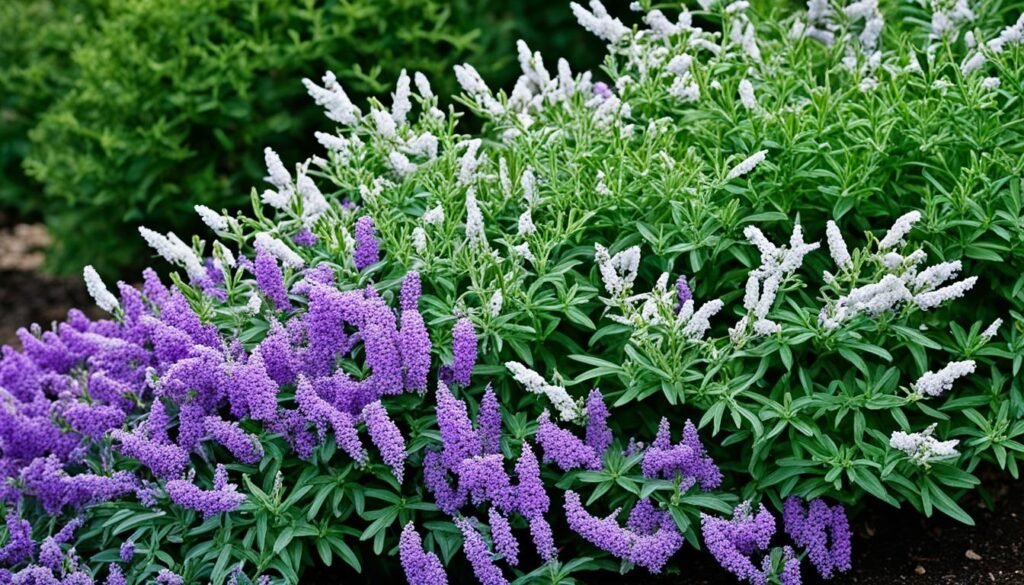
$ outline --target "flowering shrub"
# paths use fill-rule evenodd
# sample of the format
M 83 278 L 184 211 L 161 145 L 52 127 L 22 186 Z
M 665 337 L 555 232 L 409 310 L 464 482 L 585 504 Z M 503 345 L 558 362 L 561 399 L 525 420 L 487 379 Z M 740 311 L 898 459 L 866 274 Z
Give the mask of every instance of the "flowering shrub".
M 837 7 L 815 0 L 803 11 L 763 20 L 742 1 L 669 16 L 636 2 L 641 24 L 629 28 L 597 2 L 570 7 L 582 26 L 609 44 L 603 82 L 560 61 L 555 74 L 523 42 L 518 47 L 523 76 L 510 94 L 491 91 L 471 65 L 456 66 L 461 105 L 484 122 L 481 135 L 460 135 L 457 109 L 442 110 L 424 74 L 402 72 L 389 101 L 359 108 L 331 72 L 303 83 L 335 127 L 317 135 L 323 152 L 291 167 L 268 148 L 266 184 L 249 217 L 196 208 L 215 238 L 184 240 L 143 227 L 142 236 L 160 256 L 180 268 L 169 288 L 150 270 L 141 291 L 121 284 L 116 295 L 87 267 L 88 290 L 113 318 L 92 322 L 76 311 L 51 331 L 21 330 L 23 353 L 5 347 L 0 376 L 8 538 L 0 553 L 15 582 L 295 582 L 310 568 L 339 562 L 358 572 L 375 559 L 394 555 L 410 583 L 446 583 L 449 571 L 470 570 L 481 583 L 572 582 L 581 570 L 675 571 L 672 558 L 684 546 L 702 547 L 742 582 L 796 584 L 812 570 L 826 579 L 851 568 L 848 512 L 870 498 L 972 522 L 956 500 L 980 483 L 975 474 L 983 464 L 1017 475 L 1023 447 L 1021 275 L 1020 112 L 1024 24 L 996 3 L 908 6 L 886 15 L 870 0 Z
M 139 267 L 144 248 L 136 236 L 137 225 L 193 231 L 201 227 L 191 210 L 193 204 L 215 204 L 235 209 L 246 206 L 248 189 L 262 175 L 248 155 L 270 143 L 293 159 L 308 150 L 321 117 L 306 105 L 303 87 L 293 80 L 332 67 L 356 100 L 386 90 L 403 67 L 421 70 L 436 79 L 440 95 L 449 95 L 457 86 L 449 73 L 453 64 L 504 48 L 514 40 L 509 12 L 528 11 L 535 0 L 496 4 L 476 0 L 420 1 L 396 0 L 335 2 L 262 0 L 257 4 L 236 0 L 200 1 L 20 0 L 0 5 L 0 27 L 7 31 L 0 43 L 0 107 L 4 122 L 0 130 L 0 166 L 5 180 L 0 184 L 0 207 L 41 214 L 56 239 L 48 258 L 51 268 L 73 273 L 90 261 L 104 271 Z M 514 76 L 514 59 L 494 59 L 481 69 L 490 80 L 506 81 Z M 564 35 L 540 18 L 530 24 L 564 45 Z

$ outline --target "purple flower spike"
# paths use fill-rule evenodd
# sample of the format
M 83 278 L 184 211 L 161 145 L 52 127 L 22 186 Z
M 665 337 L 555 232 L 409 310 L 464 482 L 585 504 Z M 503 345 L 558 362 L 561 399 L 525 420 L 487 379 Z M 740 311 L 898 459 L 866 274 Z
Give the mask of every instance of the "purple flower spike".
M 157 576 L 156 581 L 158 585 L 184 585 L 184 578 L 167 569 L 162 569 Z
M 799 498 L 794 496 L 786 499 L 783 506 L 783 518 L 785 530 L 797 544 L 805 548 L 811 563 L 825 580 L 836 574 L 848 571 L 852 568 L 851 533 L 844 509 L 840 504 L 830 508 L 823 500 L 815 499 L 810 502 L 806 510 Z
M 245 432 L 239 427 L 238 423 L 225 421 L 217 416 L 209 416 L 204 419 L 204 430 L 212 439 L 230 452 L 234 458 L 243 463 L 250 464 L 258 463 L 262 459 L 264 452 L 258 437 Z
M 606 83 L 602 82 L 597 82 L 593 84 L 592 89 L 593 93 L 598 96 L 605 99 L 609 98 L 613 95 L 612 91 Z
M 442 463 L 442 454 L 436 451 L 429 451 L 425 454 L 423 465 L 424 483 L 432 495 L 437 506 L 446 514 L 453 515 L 464 505 L 466 497 L 465 492 L 452 488 L 447 477 L 447 472 Z
M 482 537 L 469 519 L 460 518 L 455 520 L 456 526 L 462 531 L 464 542 L 463 546 L 466 556 L 472 567 L 475 575 L 482 585 L 508 585 L 508 581 L 503 576 L 500 569 L 493 562 L 491 553 Z
M 166 483 L 165 488 L 172 502 L 182 507 L 203 513 L 204 520 L 221 513 L 237 509 L 246 499 L 245 494 L 237 492 L 237 486 L 226 483 L 226 471 L 222 465 L 217 465 L 214 490 L 204 490 L 188 480 L 171 480 Z
M 117 565 L 112 563 L 108 565 L 109 569 L 108 575 L 104 585 L 127 585 L 127 581 L 123 574 L 122 569 Z
M 658 433 L 650 448 L 645 452 L 642 467 L 645 477 L 670 479 L 681 478 L 680 490 L 685 491 L 697 482 L 705 492 L 718 487 L 722 479 L 722 474 L 711 458 L 707 455 L 694 425 L 688 420 L 685 427 L 682 441 L 676 445 L 671 444 L 670 430 L 668 420 L 663 418 L 660 424 Z
M 261 421 L 269 421 L 275 419 L 278 406 L 277 402 L 278 384 L 269 376 L 261 353 L 257 350 L 249 358 L 247 363 L 237 369 L 232 377 L 228 390 L 229 398 L 232 404 L 232 413 L 238 415 L 238 411 L 247 412 L 253 419 Z
M 470 384 L 472 369 L 477 359 L 477 342 L 476 333 L 471 321 L 467 318 L 461 318 L 456 323 L 453 329 L 453 350 L 452 377 L 455 382 L 466 387 Z
M 785 546 L 783 550 L 783 568 L 779 576 L 782 585 L 801 585 L 802 581 L 800 569 L 800 561 L 791 547 Z
M 293 309 L 287 294 L 282 272 L 275 257 L 262 247 L 258 247 L 254 268 L 257 284 L 265 296 L 273 302 L 277 310 L 282 311 Z
M 402 311 L 413 311 L 418 310 L 418 302 L 422 292 L 422 288 L 420 274 L 415 271 L 410 271 L 404 276 L 400 293 L 400 307 Z
M 501 440 L 502 418 L 498 401 L 491 385 L 487 384 L 478 415 L 478 422 L 483 454 L 497 454 L 501 452 Z
M 680 275 L 676 282 L 677 297 L 678 303 L 678 308 L 681 308 L 688 301 L 693 299 L 692 291 L 685 275 Z
M 489 524 L 491 529 L 491 533 L 496 552 L 504 556 L 509 565 L 514 566 L 518 565 L 519 544 L 514 535 L 508 520 L 496 507 L 492 506 L 489 510 Z
M 113 430 L 110 435 L 116 440 L 121 442 L 120 451 L 125 455 L 136 459 L 149 468 L 155 476 L 166 479 L 171 479 L 180 477 L 189 463 L 188 452 L 176 445 L 157 443 L 142 437 L 135 433 L 128 433 L 118 430 Z
M 303 228 L 293 237 L 293 241 L 299 246 L 308 247 L 314 246 L 318 241 L 318 237 L 307 228 Z
M 599 390 L 594 388 L 588 395 L 586 403 L 587 422 L 586 431 L 586 444 L 592 448 L 598 455 L 602 455 L 611 444 L 613 438 L 612 433 L 607 423 L 609 413 Z
M 639 534 L 629 529 L 621 527 L 615 519 L 618 509 L 606 518 L 600 518 L 593 516 L 585 510 L 578 494 L 568 490 L 565 495 L 565 506 L 566 518 L 570 528 L 590 543 L 615 556 L 643 567 L 654 573 L 658 573 L 671 556 L 680 549 L 683 543 L 683 538 L 670 518 L 661 518 L 657 530 L 650 534 Z
M 14 565 L 31 558 L 35 550 L 35 543 L 32 539 L 32 525 L 26 520 L 20 519 L 15 509 L 9 507 L 5 522 L 8 533 L 8 541 L 0 550 L 0 562 L 7 565 Z
M 406 456 L 404 439 L 399 429 L 391 419 L 381 403 L 377 401 L 366 406 L 362 412 L 362 416 L 365 421 L 372 442 L 378 448 L 385 463 L 390 466 L 397 480 L 402 483 L 404 471 L 403 467 Z
M 613 514 L 606 518 L 600 518 L 593 516 L 585 510 L 578 494 L 568 490 L 565 494 L 565 514 L 570 529 L 595 546 L 619 558 L 625 558 L 631 546 L 629 534 L 621 528 L 615 520 Z
M 442 381 L 438 381 L 436 395 L 436 418 L 439 427 L 443 445 L 442 462 L 447 469 L 454 470 L 463 459 L 481 455 L 481 442 L 479 436 L 472 426 L 465 403 L 455 398 L 449 389 Z
M 367 455 L 358 434 L 351 416 L 347 413 L 339 410 L 321 398 L 316 392 L 313 386 L 304 376 L 300 376 L 296 392 L 296 400 L 299 405 L 299 409 L 303 416 L 315 425 L 321 439 L 324 438 L 328 425 L 334 430 L 336 444 L 351 457 L 360 463 L 365 463 Z
M 120 558 L 123 563 L 130 563 L 134 556 L 135 552 L 135 546 L 133 541 L 129 539 L 120 545 L 119 554 Z
M 756 585 L 763 585 L 766 579 L 764 573 L 755 566 L 751 558 L 754 553 L 766 549 L 775 530 L 775 519 L 762 504 L 755 515 L 748 501 L 736 507 L 731 520 L 702 515 L 702 530 L 706 547 L 724 569 L 732 573 L 742 580 L 746 580 Z
M 562 429 L 550 420 L 550 415 L 546 409 L 538 419 L 538 429 L 535 436 L 536 441 L 543 448 L 545 462 L 553 462 L 564 471 L 580 468 L 597 469 L 601 468 L 601 458 L 593 449 L 567 430 Z
M 554 543 L 551 526 L 542 515 L 530 519 L 530 533 L 539 556 L 546 562 L 555 557 L 557 551 Z
M 361 270 L 379 261 L 379 245 L 375 235 L 375 225 L 372 217 L 365 215 L 358 219 L 355 226 L 355 241 L 354 262 L 357 270 Z
M 402 310 L 400 321 L 401 328 L 398 337 L 398 341 L 404 373 L 404 386 L 406 390 L 422 392 L 426 391 L 431 362 L 431 344 L 427 330 L 421 314 L 415 309 Z
M 399 554 L 401 563 L 409 585 L 447 585 L 448 581 L 443 567 L 437 555 L 423 550 L 421 537 L 415 529 L 414 524 L 410 521 L 403 529 L 399 543 Z
M 524 440 L 520 457 L 516 464 L 515 469 L 518 480 L 515 496 L 515 506 L 519 513 L 529 519 L 542 518 L 549 510 L 550 501 L 541 479 L 538 461 L 529 443 Z
M 499 454 L 466 458 L 462 461 L 456 471 L 459 478 L 459 489 L 469 495 L 473 504 L 478 506 L 488 500 L 503 511 L 507 512 L 513 509 L 513 492 L 510 479 L 503 467 L 503 459 Z

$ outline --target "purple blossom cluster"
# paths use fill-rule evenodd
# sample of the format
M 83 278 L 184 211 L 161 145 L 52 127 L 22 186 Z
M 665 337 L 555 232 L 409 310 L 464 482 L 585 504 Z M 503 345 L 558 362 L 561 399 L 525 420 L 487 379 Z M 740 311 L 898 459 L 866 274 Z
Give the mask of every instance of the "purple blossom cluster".
M 569 527 L 586 541 L 618 558 L 628 561 L 658 574 L 670 557 L 682 547 L 683 537 L 668 513 L 655 509 L 649 504 L 639 504 L 631 514 L 626 527 L 622 527 L 615 518 L 619 510 L 604 518 L 593 516 L 585 509 L 578 494 L 572 490 L 565 492 L 565 513 Z
M 213 490 L 205 490 L 198 486 L 190 479 L 176 479 L 166 482 L 165 489 L 172 502 L 181 507 L 199 512 L 203 515 L 204 520 L 221 513 L 236 509 L 245 500 L 246 496 L 238 492 L 236 485 L 227 483 L 227 469 L 222 465 L 218 465 L 216 469 Z
M 806 549 L 809 560 L 823 578 L 830 578 L 835 574 L 849 571 L 852 567 L 851 533 L 844 508 L 840 505 L 830 506 L 821 499 L 813 499 L 806 505 L 798 498 L 794 496 L 786 499 L 783 506 L 783 519 L 785 531 L 797 544 Z
M 277 260 L 271 253 L 263 247 L 258 246 L 254 267 L 256 282 L 262 292 L 274 305 L 278 311 L 292 310 L 292 305 L 288 297 L 287 290 L 282 272 Z
M 434 553 L 423 551 L 422 539 L 411 521 L 403 529 L 399 543 L 399 557 L 408 583 L 420 585 L 447 585 L 448 581 L 446 574 L 439 558 Z
M 31 497 L 49 514 L 134 495 L 146 506 L 174 505 L 200 512 L 204 518 L 236 509 L 246 497 L 227 481 L 226 468 L 218 466 L 212 482 L 185 475 L 195 454 L 212 463 L 213 445 L 225 450 L 230 461 L 255 465 L 265 455 L 257 429 L 282 436 L 303 459 L 331 432 L 340 448 L 361 465 L 369 459 L 357 426 L 364 423 L 371 442 L 399 480 L 404 476 L 405 440 L 380 400 L 382 396 L 425 389 L 433 351 L 417 306 L 420 289 L 418 273 L 405 279 L 401 320 L 373 288 L 341 292 L 333 286 L 334 273 L 326 264 L 307 270 L 289 293 L 276 257 L 262 248 L 250 266 L 262 291 L 281 310 L 294 310 L 293 298 L 305 299 L 306 312 L 272 324 L 265 338 L 249 351 L 236 340 L 223 341 L 216 328 L 203 322 L 179 289 L 168 289 L 152 271 L 145 271 L 142 291 L 122 284 L 119 319 L 93 321 L 77 310 L 52 331 L 20 330 L 21 352 L 5 346 L 0 351 L 0 497 L 9 504 Z M 9 513 L 7 542 L 0 550 L 0 563 L 12 567 L 26 562 L 41 552 L 43 565 L 24 568 L 34 575 L 69 566 L 62 554 L 60 533 L 36 544 L 29 521 Z M 485 411 L 488 430 L 474 431 L 475 455 L 482 455 L 485 440 L 493 452 L 500 446 L 500 412 L 492 392 Z M 338 360 L 361 348 L 370 376 L 355 379 L 339 367 Z M 84 457 L 102 453 L 107 437 L 113 440 L 114 459 L 102 454 L 99 469 L 80 465 Z M 115 471 L 118 457 L 140 462 L 135 471 Z M 282 386 L 295 384 L 294 405 L 281 395 Z M 124 575 L 114 566 L 108 580 L 123 583 Z M 132 554 L 130 547 L 121 550 L 127 563 Z
M 407 439 L 385 403 L 405 392 L 420 393 L 400 400 L 423 401 L 434 351 L 419 305 L 423 285 L 417 272 L 404 276 L 395 310 L 372 284 L 357 290 L 338 290 L 334 268 L 325 264 L 303 270 L 290 261 L 287 280 L 277 253 L 260 247 L 246 267 L 276 310 L 262 341 L 225 340 L 214 326 L 204 323 L 180 290 L 168 288 L 149 270 L 141 291 L 121 285 L 119 319 L 93 321 L 77 310 L 52 331 L 19 330 L 23 352 L 4 347 L 0 359 L 0 498 L 10 505 L 33 498 L 47 514 L 78 513 L 86 505 L 133 496 L 148 507 L 171 505 L 197 512 L 205 519 L 237 509 L 246 500 L 217 458 L 254 466 L 264 458 L 264 434 L 280 435 L 303 460 L 330 437 L 360 467 L 369 463 L 373 451 L 401 484 L 423 445 L 418 437 Z M 422 451 L 423 483 L 435 502 L 461 532 L 465 554 L 481 584 L 508 584 L 498 562 L 517 567 L 524 553 L 517 531 L 528 531 L 535 552 L 547 562 L 558 554 L 550 521 L 551 504 L 534 448 L 540 447 L 544 461 L 562 470 L 600 470 L 614 441 L 608 406 L 596 388 L 586 396 L 584 436 L 555 424 L 546 410 L 539 418 L 534 441 L 514 439 L 503 444 L 501 402 L 490 384 L 477 396 L 470 389 L 479 343 L 472 321 L 463 316 L 452 328 L 452 361 L 439 375 L 434 408 L 441 444 Z M 617 509 L 603 518 L 589 513 L 576 491 L 566 491 L 563 510 L 570 529 L 599 549 L 657 574 L 685 541 L 671 515 L 655 500 L 644 498 L 634 504 L 623 527 Z M 703 516 L 703 535 L 711 553 L 737 577 L 759 585 L 774 575 L 786 585 L 799 584 L 800 559 L 786 546 L 775 568 L 768 554 L 755 563 L 775 532 L 775 519 L 762 507 L 755 513 L 749 505 L 737 508 L 731 520 Z M 70 540 L 83 521 L 77 515 L 58 532 L 35 543 L 30 522 L 8 505 L 6 544 L 0 547 L 0 563 L 22 570 L 0 575 L 0 582 L 94 584 L 95 580 L 80 567 Z M 644 477 L 680 481 L 680 490 L 718 488 L 723 475 L 706 451 L 693 424 L 686 422 L 679 443 L 673 443 L 668 421 L 664 418 L 650 447 L 638 446 Z M 849 569 L 849 530 L 843 510 L 815 500 L 806 510 L 793 499 L 786 501 L 785 528 L 824 577 Z M 409 583 L 447 584 L 444 567 L 410 522 L 401 533 L 399 555 Z M 381 259 L 373 219 L 365 215 L 356 222 L 355 265 L 361 270 Z M 106 584 L 117 585 L 127 582 L 121 567 L 110 564 Z M 184 583 L 184 578 L 164 569 L 154 580 L 169 585 Z M 693 297 L 684 276 L 676 290 L 681 305 Z M 119 550 L 122 563 L 132 562 L 135 545 L 127 540 Z M 214 467 L 213 478 L 192 468 L 199 461 Z M 301 245 L 315 244 L 315 236 L 299 234 L 294 240 Z M 505 455 L 522 445 L 514 462 Z M 356 369 L 342 360 L 362 360 Z
M 551 420 L 550 414 L 546 409 L 538 419 L 538 429 L 534 437 L 543 450 L 543 457 L 545 462 L 551 462 L 564 471 L 569 471 L 575 469 L 599 469 L 602 463 L 600 454 L 592 447 L 568 430 L 561 428 Z
M 357 269 L 361 270 L 379 261 L 380 257 L 379 244 L 376 238 L 374 221 L 372 217 L 365 215 L 357 220 L 355 227 L 355 241 L 354 262 Z
M 667 418 L 662 418 L 655 438 L 650 447 L 645 451 L 642 463 L 642 470 L 645 477 L 671 479 L 681 479 L 680 490 L 685 491 L 697 483 L 702 490 L 708 491 L 719 487 L 723 478 L 721 472 L 712 459 L 707 455 L 696 429 L 691 421 L 686 421 L 681 441 L 677 444 L 672 444 L 670 424 Z
M 718 518 L 704 514 L 702 518 L 702 532 L 707 549 L 722 567 L 740 579 L 755 585 L 766 585 L 774 572 L 771 556 L 766 554 L 762 557 L 760 567 L 754 563 L 754 556 L 766 550 L 776 530 L 775 517 L 761 504 L 756 513 L 748 501 L 735 508 L 732 519 Z M 783 548 L 782 567 L 777 572 L 777 576 L 782 585 L 801 585 L 799 561 L 789 546 Z
M 489 505 L 488 520 L 495 549 L 512 567 L 518 564 L 520 548 L 512 529 L 510 514 L 517 514 L 527 520 L 534 545 L 539 555 L 546 560 L 554 557 L 555 547 L 550 526 L 546 518 L 550 503 L 540 475 L 540 466 L 529 443 L 523 441 L 521 454 L 515 465 L 515 484 L 505 468 L 505 460 L 501 450 L 501 413 L 492 387 L 486 387 L 474 428 L 466 403 L 456 397 L 444 382 L 439 380 L 436 395 L 436 416 L 442 441 L 441 451 L 428 451 L 424 458 L 424 481 L 439 508 L 453 517 L 468 503 L 477 508 Z M 480 559 L 471 562 L 481 582 L 504 582 L 497 567 L 481 561 L 484 555 L 477 549 Z M 456 520 L 466 536 L 474 541 L 480 536 L 468 521 Z

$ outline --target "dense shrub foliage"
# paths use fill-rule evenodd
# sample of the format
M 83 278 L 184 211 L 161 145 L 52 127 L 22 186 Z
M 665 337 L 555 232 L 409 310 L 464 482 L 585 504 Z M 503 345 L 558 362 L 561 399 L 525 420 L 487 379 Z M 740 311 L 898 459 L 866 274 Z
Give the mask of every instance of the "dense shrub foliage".
M 307 106 L 299 79 L 331 68 L 357 99 L 384 91 L 403 68 L 420 70 L 438 81 L 438 92 L 447 96 L 454 88 L 451 65 L 473 57 L 489 80 L 501 83 L 509 78 L 515 60 L 502 49 L 513 42 L 511 12 L 529 11 L 534 1 L 521 0 L 508 6 L 475 0 L 439 1 L 404 0 L 340 2 L 238 1 L 13 0 L 0 7 L 0 25 L 6 31 L 0 43 L 0 85 L 4 118 L 0 159 L 6 177 L 0 193 L 0 206 L 41 213 L 58 240 L 50 259 L 54 269 L 74 272 L 89 261 L 110 269 L 139 266 L 140 248 L 135 228 L 142 222 L 165 229 L 197 230 L 191 208 L 195 203 L 242 207 L 248 189 L 261 175 L 250 154 L 269 144 L 293 159 L 310 150 L 319 119 Z M 566 45 L 565 36 L 536 20 L 536 29 L 546 29 L 553 45 Z M 480 59 L 481 54 L 504 56 Z
M 389 98 L 359 107 L 331 72 L 303 83 L 333 127 L 316 135 L 321 153 L 299 163 L 265 150 L 266 178 L 248 216 L 196 207 L 212 234 L 190 241 L 142 227 L 141 234 L 159 256 L 179 267 L 169 288 L 150 270 L 141 291 L 121 284 L 115 297 L 90 266 L 85 274 L 91 293 L 112 319 L 91 322 L 76 311 L 52 331 L 22 330 L 22 353 L 5 347 L 0 376 L 8 538 L 0 553 L 15 582 L 295 582 L 314 571 L 403 571 L 409 583 L 444 583 L 472 573 L 481 583 L 572 583 L 585 571 L 678 571 L 674 556 L 683 547 L 702 547 L 742 582 L 796 584 L 813 571 L 826 579 L 851 567 L 849 512 L 871 499 L 972 522 L 957 502 L 987 467 L 1018 476 L 1024 436 L 1021 364 L 1024 360 L 1021 94 L 1024 77 L 1024 17 L 1013 3 L 901 3 L 885 10 L 868 0 L 842 6 L 814 0 L 806 8 L 767 18 L 741 1 L 668 15 L 637 3 L 637 24 L 628 27 L 597 3 L 570 6 L 580 24 L 608 45 L 602 74 L 577 73 L 518 44 L 522 76 L 510 93 L 492 91 L 471 65 L 456 66 L 460 106 L 483 125 L 481 133 L 463 134 L 463 112 L 442 106 L 424 74 L 401 73 Z

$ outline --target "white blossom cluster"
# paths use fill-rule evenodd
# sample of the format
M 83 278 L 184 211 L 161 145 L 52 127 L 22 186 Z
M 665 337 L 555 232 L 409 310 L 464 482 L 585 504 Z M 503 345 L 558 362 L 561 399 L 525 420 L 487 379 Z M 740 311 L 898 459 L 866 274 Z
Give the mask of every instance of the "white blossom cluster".
M 184 268 L 190 279 L 196 282 L 203 282 L 207 277 L 205 269 L 201 260 L 192 247 L 185 243 L 172 232 L 163 235 L 140 225 L 139 231 L 145 241 L 160 256 L 170 263 Z
M 732 180 L 745 175 L 753 171 L 759 164 L 765 160 L 767 152 L 766 150 L 761 150 L 746 158 L 735 166 L 727 173 L 726 180 Z
M 799 19 L 795 21 L 790 32 L 790 37 L 796 39 L 802 37 L 811 38 L 830 47 L 835 41 L 835 32 L 838 28 L 834 21 L 835 12 L 828 0 L 808 0 L 807 7 L 806 21 Z
M 595 243 L 595 258 L 606 290 L 611 297 L 619 297 L 628 294 L 637 275 L 641 254 L 639 246 L 633 246 L 619 252 L 612 257 L 604 246 Z
M 911 391 L 919 397 L 937 397 L 952 389 L 953 384 L 956 379 L 975 373 L 976 365 L 973 360 L 951 362 L 937 372 L 928 371 L 919 378 L 911 387 Z
M 902 431 L 894 431 L 890 438 L 890 446 L 906 454 L 917 465 L 926 466 L 932 461 L 946 460 L 958 457 L 959 453 L 955 448 L 959 444 L 959 440 L 939 441 L 932 436 L 938 424 L 934 423 L 921 432 L 913 433 L 906 433 Z
M 924 312 L 949 301 L 961 297 L 977 283 L 977 276 L 946 284 L 957 276 L 962 268 L 961 261 L 948 261 L 924 268 L 920 268 L 928 256 L 923 250 L 916 250 L 906 256 L 895 250 L 906 246 L 906 237 L 921 216 L 919 212 L 913 211 L 898 218 L 878 244 L 878 251 L 873 257 L 885 271 L 877 281 L 852 288 L 848 293 L 822 308 L 818 319 L 825 329 L 831 330 L 860 314 L 875 316 L 898 309 L 909 302 Z M 830 251 L 834 260 L 841 270 L 850 269 L 851 261 L 846 245 L 838 228 L 831 226 L 827 229 Z M 836 283 L 835 277 L 826 271 L 825 282 Z
M 559 413 L 560 418 L 565 421 L 578 421 L 585 415 L 585 409 L 580 401 L 575 400 L 564 387 L 549 384 L 541 375 L 519 362 L 509 361 L 504 364 L 516 381 L 523 385 L 528 392 L 545 395 Z
M 818 242 L 808 243 L 804 241 L 802 227 L 796 222 L 788 246 L 775 246 L 756 226 L 747 226 L 743 233 L 750 243 L 757 247 L 761 256 L 761 265 L 749 273 L 746 284 L 743 304 L 747 312 L 729 331 L 731 339 L 738 344 L 752 332 L 755 336 L 767 336 L 781 331 L 781 326 L 767 317 L 775 301 L 779 289 L 786 278 L 800 268 L 806 255 L 820 247 Z
M 119 301 L 108 289 L 97 272 L 91 264 L 84 267 L 83 276 L 88 293 L 102 310 L 113 313 L 120 307 Z
M 360 109 L 354 105 L 338 82 L 336 76 L 328 70 L 322 78 L 323 88 L 307 78 L 302 80 L 310 96 L 315 100 L 316 104 L 324 108 L 329 119 L 345 126 L 352 126 L 358 123 L 361 117 Z
M 930 5 L 932 12 L 930 38 L 935 39 L 950 38 L 954 40 L 964 25 L 976 19 L 976 15 L 969 5 L 968 0 L 931 0 Z
M 286 244 L 280 240 L 265 232 L 261 232 L 256 234 L 254 242 L 254 247 L 261 249 L 272 255 L 279 260 L 286 266 L 292 268 L 300 268 L 304 266 L 304 262 L 302 258 Z
M 650 292 L 623 298 L 615 305 L 622 311 L 622 315 L 609 315 L 610 320 L 633 327 L 635 335 L 645 335 L 645 328 L 656 326 L 665 326 L 673 333 L 692 341 L 703 341 L 711 326 L 710 319 L 720 312 L 725 304 L 719 299 L 709 301 L 697 308 L 695 302 L 691 298 L 677 308 L 676 292 L 668 287 L 669 273 L 663 273 Z
M 590 0 L 588 10 L 575 2 L 570 2 L 570 7 L 581 26 L 589 32 L 611 44 L 617 44 L 624 40 L 632 32 L 619 19 L 610 16 L 603 4 L 598 0 Z
M 222 232 L 228 231 L 231 223 L 233 220 L 216 212 L 210 208 L 204 205 L 195 205 L 194 209 L 200 217 L 203 223 L 215 231 Z

